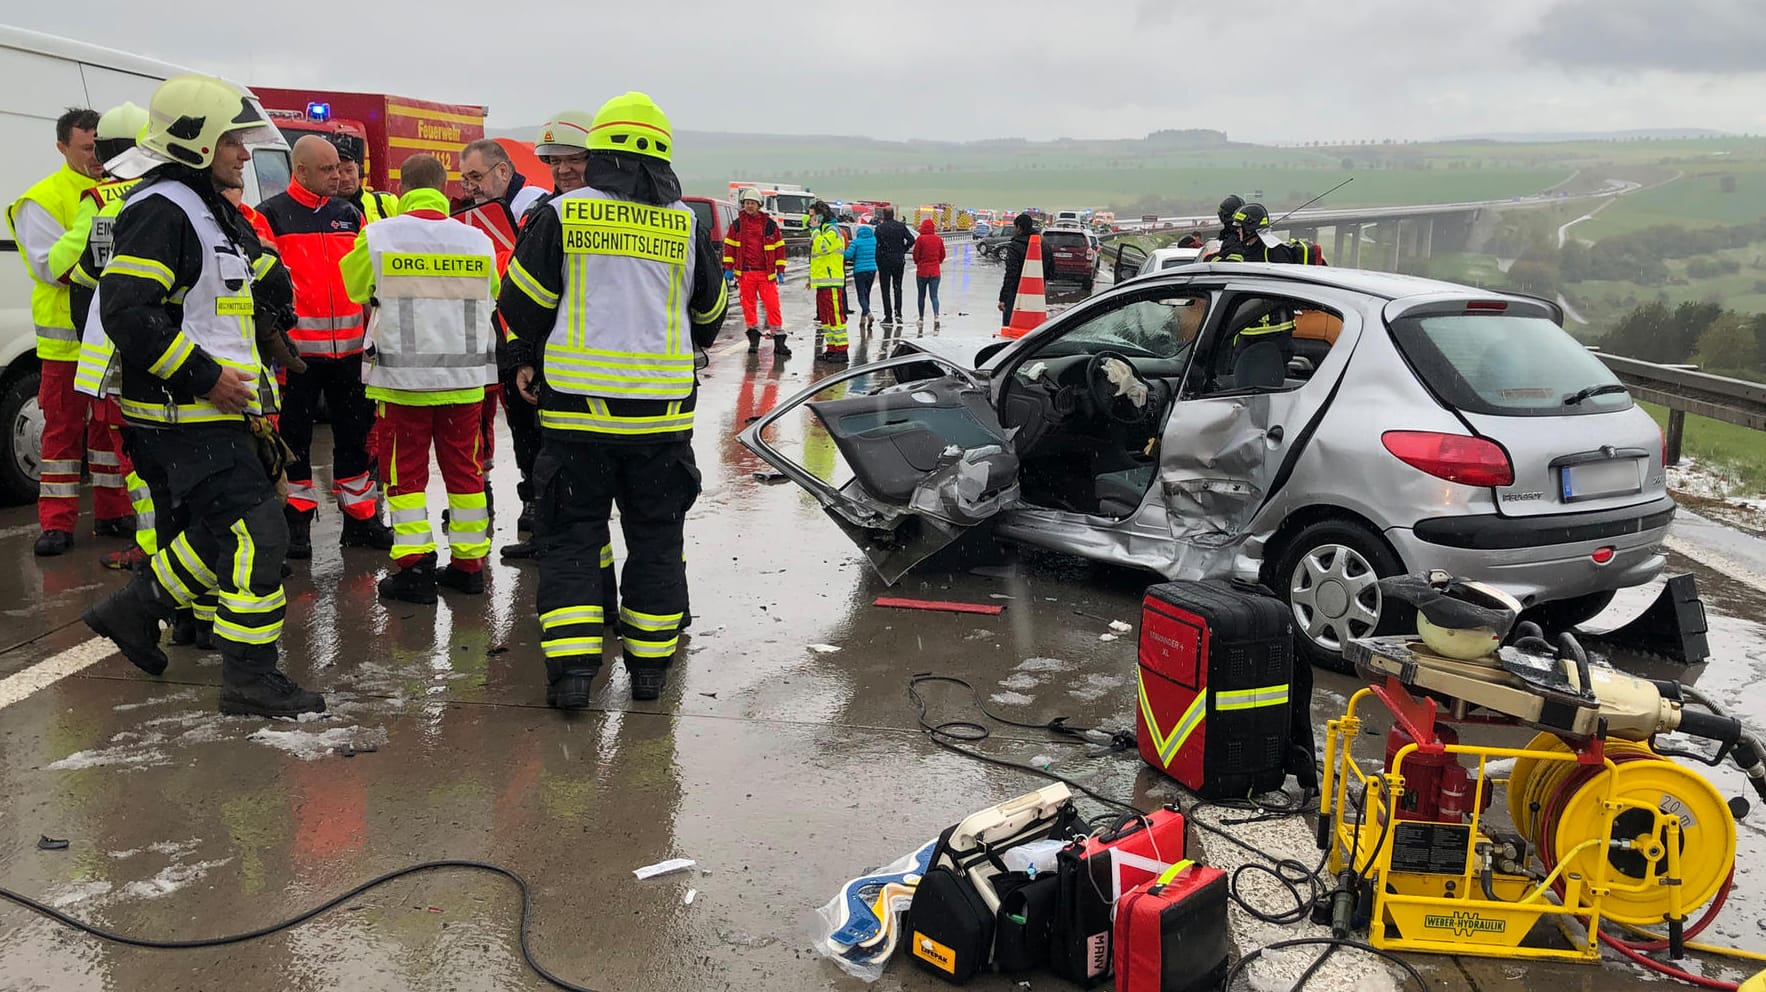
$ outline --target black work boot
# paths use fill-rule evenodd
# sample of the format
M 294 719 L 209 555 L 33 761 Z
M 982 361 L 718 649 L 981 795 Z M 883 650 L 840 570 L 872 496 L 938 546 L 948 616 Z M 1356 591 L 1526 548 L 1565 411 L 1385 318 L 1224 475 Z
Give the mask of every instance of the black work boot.
M 340 540 L 341 547 L 359 547 L 380 550 L 390 550 L 394 542 L 394 532 L 376 516 L 363 520 L 350 517 L 346 517 Z
M 188 608 L 180 608 L 176 612 L 172 627 L 172 632 L 170 643 L 174 646 L 190 646 L 196 643 L 197 622 L 192 610 Z
M 312 511 L 299 511 L 285 504 L 284 514 L 289 534 L 289 540 L 285 558 L 292 560 L 309 560 L 312 556 L 310 531 L 313 515 Z
M 74 538 L 72 532 L 56 530 L 44 530 L 34 543 L 33 550 L 34 555 L 40 557 L 52 557 L 61 555 L 70 550 L 74 544 Z
M 631 699 L 635 701 L 653 701 L 658 699 L 666 687 L 668 671 L 666 667 L 632 667 L 628 661 L 628 672 L 631 683 Z
M 95 520 L 94 535 L 100 537 L 109 537 L 133 539 L 136 533 L 135 518 L 130 516 Z
M 151 574 L 136 572 L 128 585 L 83 611 L 82 619 L 95 633 L 111 640 L 131 663 L 150 675 L 159 676 L 166 670 L 168 659 L 159 646 L 159 620 L 173 618 L 173 611 Z
M 563 710 L 580 710 L 588 707 L 592 688 L 592 681 L 599 669 L 598 664 L 593 667 L 577 667 L 566 671 L 548 684 L 546 699 L 549 706 Z
M 452 562 L 435 578 L 435 586 L 470 595 L 482 595 L 485 590 L 485 582 L 483 570 L 469 571 L 458 568 Z
M 326 704 L 322 694 L 306 690 L 275 669 L 259 674 L 243 673 L 235 674 L 224 668 L 218 707 L 223 714 L 236 716 L 295 717 L 308 712 L 325 713 Z
M 784 358 L 789 357 L 792 353 L 787 344 L 787 339 L 786 335 L 782 333 L 772 335 L 775 357 Z
M 762 336 L 758 328 L 750 327 L 746 329 L 746 336 L 749 342 L 748 353 L 758 353 Z
M 380 598 L 433 606 L 437 601 L 437 583 L 436 574 L 432 560 L 425 558 L 418 563 L 380 580 L 377 587 Z

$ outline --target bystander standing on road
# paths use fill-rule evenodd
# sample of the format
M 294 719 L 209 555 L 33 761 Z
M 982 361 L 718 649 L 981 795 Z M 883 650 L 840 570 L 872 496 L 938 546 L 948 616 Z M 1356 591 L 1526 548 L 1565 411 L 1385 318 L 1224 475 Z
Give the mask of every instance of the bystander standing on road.
M 916 269 L 917 307 L 917 324 L 923 327 L 928 293 L 930 294 L 935 328 L 939 326 L 940 307 L 939 292 L 942 265 L 946 258 L 946 247 L 944 241 L 937 233 L 934 221 L 929 218 L 922 221 L 919 236 L 913 244 L 912 253 Z
M 895 218 L 893 207 L 882 208 L 882 219 L 875 229 L 877 262 L 883 300 L 884 324 L 896 324 L 904 318 L 902 288 L 906 259 L 915 239 L 905 224 Z
M 874 230 L 869 225 L 858 225 L 852 240 L 845 249 L 845 257 L 851 264 L 855 291 L 858 297 L 861 314 L 861 333 L 868 331 L 871 323 L 871 291 L 878 272 L 876 237 Z
M 1028 212 L 1017 214 L 1013 221 L 1015 232 L 1013 238 L 1001 250 L 1004 260 L 1004 274 L 999 300 L 999 308 L 1004 317 L 1002 322 L 1009 325 L 1015 305 L 1018 285 L 1028 251 L 1031 236 L 1034 231 L 1034 220 Z

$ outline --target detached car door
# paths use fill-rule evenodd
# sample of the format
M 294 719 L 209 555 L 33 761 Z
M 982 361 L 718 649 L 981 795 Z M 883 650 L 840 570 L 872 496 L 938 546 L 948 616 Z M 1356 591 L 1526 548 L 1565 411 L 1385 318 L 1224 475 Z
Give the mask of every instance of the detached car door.
M 987 386 L 977 374 L 936 356 L 916 353 L 849 369 L 818 382 L 779 405 L 738 435 L 742 444 L 817 499 L 823 509 L 863 552 L 883 579 L 892 584 L 921 561 L 958 539 L 966 531 L 1019 501 L 1018 460 L 992 406 Z M 800 407 L 807 407 L 828 433 L 854 475 L 838 488 L 769 444 L 764 436 L 768 428 Z M 891 383 L 866 394 L 825 400 L 814 399 L 839 383 L 870 377 L 883 381 L 908 370 L 917 381 Z M 926 377 L 928 365 L 945 375 Z

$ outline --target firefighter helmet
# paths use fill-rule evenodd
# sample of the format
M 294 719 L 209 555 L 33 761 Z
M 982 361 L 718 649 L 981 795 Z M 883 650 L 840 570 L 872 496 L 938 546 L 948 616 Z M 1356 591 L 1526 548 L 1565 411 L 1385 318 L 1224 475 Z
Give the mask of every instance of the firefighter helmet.
M 150 102 L 147 125 L 135 150 L 144 154 L 129 156 L 123 167 L 134 175 L 117 174 L 131 179 L 162 163 L 175 163 L 202 170 L 212 165 L 221 137 L 231 133 L 247 144 L 280 141 L 279 133 L 266 118 L 257 103 L 237 87 L 218 78 L 197 74 L 187 74 L 171 77 L 157 87 Z
M 1233 214 L 1233 223 L 1256 232 L 1266 230 L 1270 227 L 1270 219 L 1268 211 L 1261 203 L 1247 203 Z
M 535 154 L 542 156 L 555 155 L 560 156 L 581 153 L 590 147 L 590 132 L 594 124 L 593 116 L 583 111 L 565 110 L 553 115 L 541 126 L 535 145 Z
M 588 136 L 589 151 L 609 151 L 639 154 L 670 162 L 672 154 L 672 130 L 668 118 L 647 94 L 634 91 L 607 100 L 595 115 Z
M 1234 214 L 1245 204 L 1244 198 L 1236 194 L 1230 194 L 1220 202 L 1217 211 L 1218 217 L 1223 225 L 1230 225 L 1233 221 Z
M 134 147 L 148 123 L 148 112 L 132 102 L 127 101 L 108 110 L 100 117 L 95 133 L 98 157 L 101 162 L 106 162 Z
M 738 204 L 743 202 L 752 201 L 763 206 L 765 202 L 763 194 L 756 188 L 750 187 L 742 189 L 738 196 Z

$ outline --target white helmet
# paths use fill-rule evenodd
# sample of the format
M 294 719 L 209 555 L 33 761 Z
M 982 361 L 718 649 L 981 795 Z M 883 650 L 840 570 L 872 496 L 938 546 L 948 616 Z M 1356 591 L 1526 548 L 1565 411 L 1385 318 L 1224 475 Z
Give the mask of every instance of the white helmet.
M 569 155 L 587 151 L 589 135 L 594 119 L 592 115 L 584 111 L 566 110 L 553 115 L 540 127 L 534 150 L 536 155 Z
M 759 204 L 764 205 L 764 197 L 758 189 L 753 187 L 742 189 L 738 197 L 738 203 L 745 202 L 751 200 Z
M 151 100 L 146 130 L 133 154 L 119 155 L 117 174 L 127 179 L 140 175 L 160 164 L 175 163 L 203 170 L 212 164 L 221 137 L 232 133 L 245 143 L 277 141 L 278 133 L 253 99 L 222 79 L 198 74 L 175 76 L 158 85 Z
M 100 118 L 95 132 L 96 148 L 99 159 L 106 163 L 106 171 L 111 172 L 107 164 L 135 146 L 146 128 L 148 121 L 148 112 L 131 102 L 125 102 L 106 111 Z

